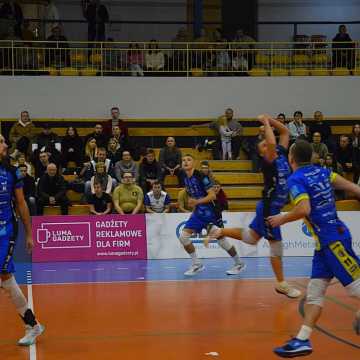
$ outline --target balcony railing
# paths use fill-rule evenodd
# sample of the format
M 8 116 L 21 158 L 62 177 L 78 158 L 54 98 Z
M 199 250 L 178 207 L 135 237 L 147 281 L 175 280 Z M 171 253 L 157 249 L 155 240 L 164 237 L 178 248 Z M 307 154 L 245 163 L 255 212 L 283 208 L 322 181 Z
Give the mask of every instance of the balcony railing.
M 146 43 L 112 42 L 44 42 L 0 41 L 0 75 L 60 75 L 75 76 L 79 75 L 88 76 L 145 76 L 149 75 L 162 76 L 271 76 L 346 75 L 360 75 L 360 51 L 359 42 L 338 43 L 330 42 L 297 42 L 293 43 L 283 42 L 246 43 L 242 42 L 220 43 L 205 43 L 201 42 L 183 43 Z

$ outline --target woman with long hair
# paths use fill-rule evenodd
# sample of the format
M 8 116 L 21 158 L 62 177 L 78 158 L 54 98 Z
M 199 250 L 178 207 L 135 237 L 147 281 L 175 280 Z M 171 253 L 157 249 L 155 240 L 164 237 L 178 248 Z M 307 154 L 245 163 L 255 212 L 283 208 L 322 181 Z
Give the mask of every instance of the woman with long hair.
M 68 162 L 75 162 L 77 167 L 81 167 L 83 159 L 83 142 L 78 133 L 76 128 L 72 126 L 67 128 L 65 137 L 61 140 L 61 146 L 62 164 L 63 168 L 67 168 Z

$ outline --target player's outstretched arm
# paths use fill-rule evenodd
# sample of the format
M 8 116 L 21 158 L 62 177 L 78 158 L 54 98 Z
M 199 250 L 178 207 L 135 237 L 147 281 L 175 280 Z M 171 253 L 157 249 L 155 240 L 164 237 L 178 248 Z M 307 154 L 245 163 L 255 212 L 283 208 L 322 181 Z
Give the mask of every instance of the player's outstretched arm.
M 310 214 L 311 210 L 310 200 L 306 199 L 302 199 L 304 200 L 301 200 L 296 204 L 292 210 L 285 214 L 281 214 L 268 217 L 267 219 L 269 223 L 272 227 L 277 227 L 289 222 L 297 221 L 306 217 Z
M 269 116 L 269 121 L 270 125 L 274 127 L 279 133 L 279 145 L 283 146 L 286 150 L 288 148 L 289 144 L 289 140 L 290 136 L 289 135 L 289 131 L 287 127 L 279 121 L 270 117 Z
M 267 145 L 267 150 L 265 156 L 266 159 L 270 162 L 274 161 L 277 157 L 276 146 L 276 138 L 273 131 L 269 121 L 270 117 L 269 115 L 263 114 L 258 116 L 258 120 L 264 125 L 265 136 L 265 140 Z
M 333 176 L 332 183 L 333 187 L 338 190 L 341 190 L 354 193 L 357 197 L 359 201 L 360 199 L 360 188 L 358 185 L 347 180 L 341 176 L 337 174 L 333 173 L 336 176 Z

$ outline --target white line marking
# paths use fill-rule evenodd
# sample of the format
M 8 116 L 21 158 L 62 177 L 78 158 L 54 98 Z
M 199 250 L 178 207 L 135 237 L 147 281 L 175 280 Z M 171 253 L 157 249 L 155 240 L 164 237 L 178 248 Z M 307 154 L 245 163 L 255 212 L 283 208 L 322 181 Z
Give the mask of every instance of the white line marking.
M 115 268 L 118 270 L 129 270 L 129 268 L 119 267 L 120 268 Z
M 32 276 L 31 271 L 27 271 L 28 282 L 27 286 L 28 294 L 28 305 L 30 309 L 34 312 L 33 291 L 32 293 Z M 30 360 L 36 360 L 37 358 L 36 343 L 29 347 L 29 350 Z
M 78 268 L 69 268 L 68 271 L 79 271 L 82 269 Z
M 103 268 L 97 268 L 93 269 L 93 271 L 102 271 L 105 269 Z
M 55 272 L 58 270 L 52 269 L 45 269 L 42 271 L 47 272 Z
M 176 267 L 172 266 L 166 266 L 162 268 L 167 269 L 173 270 L 171 269 L 178 269 Z

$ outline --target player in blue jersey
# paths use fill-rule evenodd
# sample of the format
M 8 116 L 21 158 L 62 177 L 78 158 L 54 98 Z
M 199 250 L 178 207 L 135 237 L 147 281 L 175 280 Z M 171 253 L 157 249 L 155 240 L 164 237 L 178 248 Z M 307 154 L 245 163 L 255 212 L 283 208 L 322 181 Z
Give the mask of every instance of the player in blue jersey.
M 296 298 L 300 296 L 301 292 L 286 282 L 283 275 L 282 256 L 282 239 L 280 227 L 273 227 L 265 220 L 268 216 L 280 213 L 282 208 L 288 201 L 288 195 L 287 178 L 291 175 L 291 170 L 287 160 L 287 150 L 289 142 L 289 131 L 282 123 L 272 118 L 268 115 L 261 115 L 257 118 L 264 125 L 265 133 L 265 139 L 259 142 L 258 147 L 258 152 L 262 159 L 262 169 L 264 180 L 263 199 L 257 204 L 256 211 L 256 215 L 248 229 L 235 228 L 211 229 L 205 243 L 210 239 L 226 236 L 242 241 L 250 245 L 256 245 L 261 238 L 263 237 L 269 241 L 270 249 L 270 260 L 277 282 L 275 289 L 277 292 L 285 295 L 291 298 Z M 272 126 L 279 132 L 279 144 L 278 146 L 276 140 Z
M 316 248 L 313 259 L 311 279 L 308 285 L 307 291 L 304 322 L 296 337 L 287 342 L 284 346 L 275 348 L 274 352 L 281 357 L 292 357 L 308 355 L 313 351 L 309 338 L 321 314 L 326 291 L 333 277 L 338 279 L 352 297 L 360 298 L 360 260 L 353 251 L 351 235 L 346 225 L 338 218 L 333 188 L 353 192 L 360 198 L 360 187 L 325 168 L 317 166 L 311 164 L 313 150 L 308 142 L 302 140 L 296 142 L 290 149 L 289 162 L 294 172 L 288 180 L 291 198 L 295 206 L 290 212 L 269 217 L 268 219 L 273 228 L 289 222 L 304 219 L 316 242 Z M 355 332 L 360 336 L 360 311 L 358 311 L 353 324 Z
M 214 225 L 218 227 L 223 227 L 223 223 L 221 213 L 216 204 L 216 195 L 213 188 L 214 185 L 209 178 L 199 171 L 195 169 L 194 158 L 190 155 L 185 155 L 182 160 L 182 173 L 184 185 L 189 196 L 189 205 L 194 209 L 183 230 L 182 231 L 179 239 L 187 253 L 191 256 L 192 262 L 192 266 L 183 274 L 186 276 L 192 276 L 204 270 L 204 267 L 200 260 L 197 256 L 195 248 L 191 241 L 191 235 L 194 233 L 201 233 L 202 229 L 207 229 L 209 225 Z M 221 237 L 218 241 L 219 245 L 234 259 L 234 265 L 231 269 L 227 270 L 227 275 L 235 275 L 241 272 L 245 265 L 240 259 L 234 246 L 225 238 Z
M 3 136 L 0 134 L 0 286 L 8 294 L 18 313 L 24 321 L 26 329 L 25 336 L 18 341 L 18 345 L 28 346 L 33 344 L 38 336 L 44 331 L 44 327 L 38 323 L 32 311 L 29 307 L 26 299 L 18 285 L 13 274 L 15 270 L 13 260 L 13 255 L 17 233 L 17 227 L 16 216 L 14 212 L 13 204 L 15 205 L 25 226 L 26 245 L 29 251 L 31 251 L 33 244 L 29 211 L 23 193 L 23 183 L 19 171 L 8 164 L 7 151 L 8 147 Z

